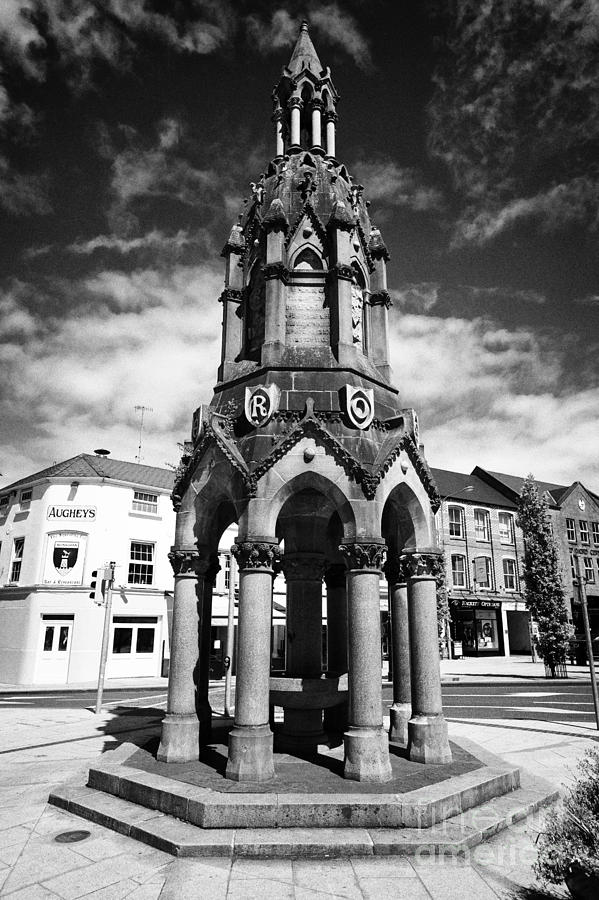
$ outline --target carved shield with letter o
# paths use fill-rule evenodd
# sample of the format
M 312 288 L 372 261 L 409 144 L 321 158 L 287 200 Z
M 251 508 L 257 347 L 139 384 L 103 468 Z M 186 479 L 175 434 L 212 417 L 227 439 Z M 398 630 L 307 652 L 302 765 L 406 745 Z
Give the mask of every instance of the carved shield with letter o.
M 364 429 L 368 428 L 374 417 L 374 393 L 373 389 L 357 388 L 346 384 L 342 392 L 342 402 L 344 411 L 351 424 L 360 429 Z

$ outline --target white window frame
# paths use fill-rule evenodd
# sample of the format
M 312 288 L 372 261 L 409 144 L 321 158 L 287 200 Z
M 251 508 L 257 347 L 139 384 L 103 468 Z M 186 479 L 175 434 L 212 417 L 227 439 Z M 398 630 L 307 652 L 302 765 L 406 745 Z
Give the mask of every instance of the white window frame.
M 463 539 L 465 536 L 465 519 L 463 507 L 453 504 L 448 505 L 448 532 L 450 538 Z M 451 514 L 453 511 L 457 511 L 459 518 L 459 522 L 452 522 L 451 518 Z M 452 526 L 459 526 L 459 534 L 452 534 Z
M 500 543 L 513 545 L 515 541 L 514 520 L 513 514 L 501 510 L 498 515 Z M 506 534 L 503 525 L 507 525 L 507 537 Z M 502 517 L 504 521 L 502 524 Z
M 583 559 L 583 571 L 585 582 L 595 584 L 595 575 L 593 563 L 593 558 L 585 556 Z
M 474 508 L 474 515 L 475 537 L 477 541 L 488 543 L 490 541 L 490 516 L 489 511 L 481 508 Z M 484 522 L 484 526 L 483 531 L 486 536 L 482 537 L 478 534 L 481 530 L 477 522 L 477 515 L 478 513 Z
M 577 577 L 576 564 L 575 560 L 575 556 L 573 552 L 570 552 L 570 556 L 571 576 L 574 581 Z
M 24 555 L 25 537 L 14 538 L 11 556 L 10 571 L 10 583 L 17 584 L 20 580 L 22 568 L 22 563 Z M 15 575 L 15 567 L 18 566 L 18 568 Z
M 21 491 L 19 499 L 19 505 L 21 510 L 26 510 L 30 509 L 32 497 L 32 489 L 26 489 Z
M 505 590 L 510 592 L 518 590 L 518 573 L 516 560 L 512 557 L 503 557 L 502 564 L 503 579 Z M 513 572 L 506 572 L 506 563 L 510 563 L 513 564 Z M 508 586 L 508 579 L 513 579 L 513 586 Z
M 146 491 L 134 490 L 134 494 L 132 504 L 132 512 L 144 513 L 150 515 L 158 515 L 158 494 L 153 492 Z
M 566 528 L 567 540 L 570 542 L 576 542 L 576 524 L 575 519 L 566 517 Z
M 461 589 L 468 589 L 468 573 L 467 560 L 465 554 L 451 554 L 451 569 L 452 583 L 453 587 Z M 454 560 L 462 560 L 463 568 L 460 572 L 454 568 Z M 463 583 L 461 584 L 457 582 L 455 577 L 456 573 L 462 575 L 463 579 Z
M 494 589 L 494 577 L 492 560 L 490 556 L 483 554 L 479 554 L 472 560 L 473 574 L 473 582 L 478 590 L 493 591 Z M 477 559 L 482 559 L 486 560 L 486 569 L 488 578 L 487 579 L 488 583 L 484 585 L 477 581 L 475 576 L 476 572 L 475 564 Z
M 130 541 L 127 581 L 128 585 L 147 586 L 152 586 L 154 582 L 155 548 L 155 543 L 150 541 L 134 540 Z M 134 556 L 134 548 L 150 548 L 150 555 L 147 557 L 141 556 Z M 143 552 L 135 549 L 136 553 Z M 142 572 L 142 568 L 145 568 L 146 572 Z M 139 567 L 138 571 L 134 570 Z M 142 576 L 145 576 L 142 581 Z
M 590 545 L 588 522 L 587 520 L 579 520 L 580 536 L 580 540 L 581 544 Z
M 594 546 L 599 547 L 599 522 L 595 521 L 591 522 L 592 537 Z

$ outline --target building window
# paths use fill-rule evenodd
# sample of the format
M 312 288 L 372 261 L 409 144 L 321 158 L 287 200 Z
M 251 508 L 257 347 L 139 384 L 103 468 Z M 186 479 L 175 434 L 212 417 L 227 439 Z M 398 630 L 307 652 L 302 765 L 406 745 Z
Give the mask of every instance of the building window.
M 501 543 L 512 544 L 514 543 L 514 536 L 513 517 L 510 513 L 499 512 L 499 534 Z
M 570 518 L 566 518 L 566 522 L 567 540 L 571 542 L 575 542 L 576 540 L 575 520 Z
M 463 510 L 461 507 L 453 506 L 448 506 L 449 530 L 449 536 L 455 538 L 464 538 L 464 519 Z
M 467 588 L 466 575 L 466 558 L 462 555 L 452 555 L 451 558 L 452 582 L 454 587 L 459 588 Z
M 230 555 L 226 554 L 224 556 L 224 585 L 226 590 L 228 590 L 230 586 L 231 566 L 231 559 Z
M 595 546 L 599 546 L 599 522 L 592 522 L 591 525 L 592 529 L 592 533 L 593 543 Z
M 516 560 L 509 558 L 503 558 L 503 575 L 505 590 L 514 591 L 517 589 L 517 581 Z
M 593 561 L 591 557 L 583 557 L 584 567 L 584 576 L 587 583 L 595 583 L 595 578 L 593 565 Z
M 150 543 L 132 541 L 131 544 L 129 569 L 128 572 L 128 584 L 134 584 L 151 585 L 153 582 L 153 568 L 154 544 Z M 125 652 L 123 651 L 114 651 L 117 652 Z
M 32 490 L 28 489 L 30 490 L 25 490 L 21 492 L 20 497 L 20 506 L 21 510 L 26 510 L 30 508 L 31 501 L 32 497 Z
M 570 553 L 570 557 L 571 573 L 572 578 L 574 581 L 577 577 L 577 573 L 576 566 L 575 557 L 573 553 Z
M 132 508 L 132 511 L 153 514 L 157 514 L 158 510 L 158 496 L 157 494 L 140 491 L 134 491 L 134 496 Z
M 585 544 L 589 544 L 589 537 L 588 522 L 584 520 L 579 520 L 580 532 L 580 539 L 581 543 Z
M 11 568 L 10 581 L 13 582 L 18 582 L 20 578 L 24 548 L 25 538 L 18 538 L 14 540 Z
M 475 531 L 475 536 L 478 541 L 490 541 L 490 526 L 489 513 L 484 510 L 477 509 L 474 511 Z
M 490 557 L 483 556 L 485 557 L 478 557 L 473 560 L 473 577 L 477 587 L 480 589 L 491 590 L 493 587 L 492 566 Z
M 7 514 L 9 507 L 9 495 L 4 495 L 6 496 L 0 497 L 0 516 L 3 516 Z

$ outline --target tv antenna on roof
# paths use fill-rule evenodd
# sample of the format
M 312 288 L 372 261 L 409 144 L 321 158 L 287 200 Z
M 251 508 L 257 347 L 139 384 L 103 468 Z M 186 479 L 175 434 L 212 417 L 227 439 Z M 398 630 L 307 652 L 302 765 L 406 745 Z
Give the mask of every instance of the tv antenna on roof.
M 140 425 L 139 434 L 139 439 L 138 452 L 136 458 L 137 463 L 141 464 L 142 458 L 142 438 L 144 419 L 144 414 L 147 412 L 153 412 L 153 408 L 143 405 L 135 405 L 134 410 L 141 413 Z

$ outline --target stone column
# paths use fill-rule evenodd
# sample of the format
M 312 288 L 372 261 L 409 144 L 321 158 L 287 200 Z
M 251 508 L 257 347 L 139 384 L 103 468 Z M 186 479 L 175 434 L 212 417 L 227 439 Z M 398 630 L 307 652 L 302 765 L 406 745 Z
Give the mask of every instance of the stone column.
M 284 153 L 283 118 L 283 110 L 279 107 L 272 116 L 272 120 L 275 122 L 276 134 L 276 158 L 282 157 Z
M 286 675 L 296 678 L 319 679 L 322 674 L 322 580 L 324 569 L 324 558 L 322 554 L 286 552 L 282 560 L 282 567 L 286 581 L 287 614 L 286 625 L 287 652 L 286 657 Z M 315 749 L 325 737 L 322 727 L 322 709 L 301 709 L 285 708 L 284 713 L 284 723 L 281 732 L 280 748 Z
M 314 150 L 321 150 L 322 144 L 321 111 L 323 106 L 322 101 L 316 98 L 312 102 L 312 146 Z
M 291 97 L 288 102 L 288 105 L 291 111 L 291 143 L 288 149 L 290 151 L 301 149 L 300 140 L 300 121 L 301 109 L 303 106 L 303 102 L 300 97 Z
M 326 155 L 334 159 L 336 150 L 335 143 L 335 134 L 337 117 L 335 113 L 330 111 L 325 113 L 326 127 Z
M 390 710 L 390 719 L 389 740 L 404 748 L 408 746 L 408 723 L 411 717 L 410 639 L 409 634 L 408 603 L 406 579 L 407 575 L 405 567 L 396 554 L 389 556 L 384 568 L 388 583 L 389 611 L 391 626 L 390 640 L 391 646 L 391 657 L 393 661 L 393 701 Z
M 348 625 L 346 569 L 345 564 L 334 564 L 325 571 L 325 581 L 327 592 L 327 668 L 329 676 L 340 675 L 348 671 Z M 341 733 L 347 729 L 347 701 L 337 706 L 326 709 L 324 715 L 325 731 Z
M 380 597 L 379 585 L 385 546 L 381 541 L 364 543 L 341 544 L 340 549 L 349 560 L 349 570 L 347 576 L 348 600 L 349 692 L 349 717 L 348 730 L 345 734 L 345 777 L 354 780 L 381 783 L 392 779 L 387 736 L 384 731 L 382 713 Z
M 169 556 L 175 575 L 173 616 L 167 711 L 162 726 L 161 740 L 157 757 L 162 762 L 184 762 L 199 759 L 200 726 L 203 740 L 206 732 L 210 730 L 211 716 L 207 687 L 199 684 L 199 646 L 202 634 L 206 632 L 202 618 L 210 605 L 206 598 L 211 595 L 212 585 L 208 578 L 213 577 L 210 557 L 202 558 L 197 550 L 173 548 Z
M 234 727 L 229 736 L 228 758 L 226 778 L 241 782 L 261 782 L 274 778 L 273 751 L 273 735 L 269 725 L 269 686 L 270 670 L 273 567 L 279 557 L 277 542 L 248 540 L 237 543 L 231 548 L 239 567 L 239 602 L 235 718 Z
M 440 570 L 441 561 L 439 553 L 416 552 L 402 555 L 401 559 L 408 567 L 408 609 L 410 638 L 412 717 L 408 724 L 408 751 L 411 760 L 427 763 L 450 763 L 452 758 L 442 706 L 437 618 L 436 577 Z

